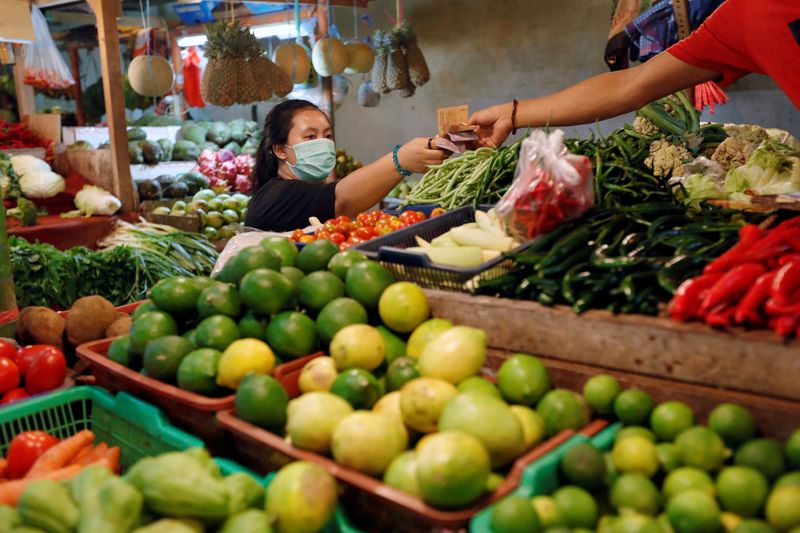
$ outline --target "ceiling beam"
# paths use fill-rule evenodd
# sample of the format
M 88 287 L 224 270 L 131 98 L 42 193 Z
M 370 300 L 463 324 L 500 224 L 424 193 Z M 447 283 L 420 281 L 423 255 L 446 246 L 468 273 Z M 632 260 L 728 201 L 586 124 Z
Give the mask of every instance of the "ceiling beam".
M 253 26 L 269 24 L 276 24 L 288 21 L 285 13 L 273 13 L 262 15 L 254 15 L 247 17 L 236 18 L 242 25 L 249 26 Z M 205 24 L 196 24 L 194 25 L 178 25 L 173 27 L 173 30 L 176 35 L 189 34 L 201 34 L 206 32 Z M 301 9 L 301 19 L 310 18 L 313 14 L 314 8 L 306 7 Z M 290 21 L 294 24 L 294 18 Z

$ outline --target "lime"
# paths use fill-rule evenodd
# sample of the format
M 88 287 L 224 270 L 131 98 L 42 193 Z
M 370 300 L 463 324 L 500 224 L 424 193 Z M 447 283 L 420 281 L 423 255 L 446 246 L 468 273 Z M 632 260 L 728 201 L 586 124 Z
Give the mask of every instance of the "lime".
M 353 406 L 354 409 L 369 409 L 373 406 L 380 396 L 379 387 L 376 378 L 368 372 L 359 368 L 352 368 L 338 374 L 338 375 L 331 385 L 330 392 L 344 399 Z
M 293 445 L 299 448 L 325 454 L 329 452 L 331 436 L 336 426 L 344 417 L 353 412 L 351 405 L 343 399 L 329 392 L 313 391 L 304 394 L 290 401 L 286 410 L 287 416 L 286 432 Z
M 607 416 L 613 413 L 613 406 L 615 398 L 621 392 L 621 387 L 618 381 L 615 377 L 607 375 L 598 375 L 592 377 L 584 383 L 583 391 L 583 395 L 592 410 L 603 416 Z
M 221 351 L 225 350 L 231 343 L 240 338 L 240 333 L 237 324 L 232 318 L 222 315 L 217 315 L 207 318 L 200 322 L 197 328 L 196 333 L 197 346 L 213 348 Z
M 360 410 L 353 413 L 342 419 L 333 431 L 331 443 L 332 456 L 336 462 L 346 467 L 353 468 L 370 475 L 378 477 L 382 475 L 391 463 L 394 458 L 407 449 L 408 445 L 407 431 L 399 419 L 373 412 Z
M 193 345 L 198 346 L 198 345 L 196 337 L 196 329 L 192 329 L 190 330 L 185 332 L 182 336 L 186 339 L 190 341 Z
M 788 530 L 800 526 L 800 488 L 793 486 L 784 486 L 775 489 L 771 492 L 767 500 L 765 513 L 768 523 L 773 527 L 780 530 Z
M 323 356 L 313 358 L 303 366 L 298 381 L 299 390 L 304 393 L 314 391 L 328 391 L 338 374 L 332 358 L 327 356 Z
M 180 388 L 201 394 L 213 394 L 217 389 L 216 378 L 219 359 L 222 355 L 219 351 L 209 348 L 202 348 L 193 351 L 186 355 L 180 363 L 177 373 L 177 383 Z
M 150 293 L 150 299 L 157 308 L 168 313 L 179 315 L 193 311 L 201 290 L 200 286 L 192 279 L 183 277 L 176 277 L 159 281 L 152 289 Z
M 219 360 L 217 380 L 218 385 L 233 389 L 237 389 L 243 378 L 249 373 L 262 374 L 269 374 L 275 366 L 275 356 L 267 344 L 257 339 L 240 339 L 231 343 L 225 350 Z
M 695 426 L 681 432 L 675 441 L 682 463 L 687 466 L 692 466 L 707 471 L 717 470 L 722 464 L 728 455 L 722 440 L 716 433 L 706 427 Z
M 785 470 L 785 462 L 783 449 L 780 443 L 774 440 L 765 438 L 761 438 L 748 441 L 741 446 L 736 452 L 734 459 L 735 464 L 739 465 L 752 467 L 759 471 L 770 481 L 774 480 L 782 474 Z
M 345 284 L 334 274 L 327 271 L 317 271 L 309 274 L 303 279 L 299 283 L 297 288 L 298 300 L 302 307 L 316 314 L 330 302 L 343 296 L 345 292 Z
M 414 329 L 409 338 L 406 350 L 409 357 L 416 359 L 420 358 L 426 345 L 437 336 L 453 327 L 453 324 L 448 320 L 436 318 L 432 318 L 424 322 Z
M 720 516 L 720 520 L 722 524 L 724 532 L 731 532 L 743 521 L 742 517 L 734 513 L 726 511 L 722 511 Z
M 348 250 L 342 251 L 332 257 L 327 266 L 328 270 L 332 272 L 336 275 L 343 281 L 345 280 L 349 269 L 358 262 L 368 261 L 368 258 L 364 254 L 357 250 L 349 249 Z
M 490 471 L 489 456 L 480 441 L 471 435 L 458 431 L 447 431 L 425 437 L 417 446 L 417 470 L 419 485 L 423 500 L 430 505 L 445 508 L 456 508 L 465 506 L 473 502 L 484 493 L 486 482 Z
M 280 268 L 280 273 L 288 279 L 293 289 L 293 292 L 297 292 L 300 283 L 305 276 L 303 272 L 295 267 L 289 266 Z
M 271 348 L 282 358 L 298 358 L 312 353 L 316 346 L 317 337 L 315 324 L 313 320 L 303 313 L 286 311 L 278 314 L 272 319 L 266 329 L 265 339 Z
M 259 243 L 262 248 L 271 251 L 279 256 L 281 260 L 281 267 L 293 267 L 298 253 L 296 245 L 286 237 L 276 236 L 268 236 Z
M 614 404 L 614 412 L 621 422 L 625 425 L 643 425 L 648 419 L 655 404 L 652 398 L 646 393 L 636 388 L 631 388 L 619 393 L 615 399 Z
M 416 367 L 416 361 L 410 358 L 404 357 L 400 357 L 391 362 L 388 367 L 386 373 L 386 386 L 387 392 L 398 391 L 408 382 L 419 377 L 419 373 Z
M 503 398 L 498 388 L 491 382 L 485 378 L 480 376 L 472 376 L 458 383 L 457 387 L 460 392 L 478 392 L 488 394 L 501 399 Z
M 421 493 L 417 476 L 417 463 L 416 452 L 412 450 L 408 450 L 396 456 L 386 469 L 383 478 L 383 482 L 389 486 L 394 487 L 414 496 L 420 497 Z
M 528 450 L 539 443 L 544 439 L 546 430 L 545 423 L 542 417 L 534 410 L 526 406 L 513 405 L 508 408 L 517 419 L 522 428 L 523 434 L 524 449 Z
M 657 438 L 662 441 L 671 441 L 675 439 L 680 432 L 693 426 L 695 417 L 691 408 L 684 403 L 677 401 L 667 401 L 656 406 L 653 410 L 650 416 L 650 425 Z
M 401 333 L 408 333 L 412 331 L 429 317 L 430 313 L 427 297 L 419 286 L 410 282 L 398 282 L 391 285 L 383 291 L 379 301 L 379 313 L 384 324 L 394 331 Z
M 656 445 L 658 459 L 663 472 L 669 473 L 681 466 L 680 455 L 677 446 L 672 443 L 661 443 Z
M 269 319 L 264 317 L 261 317 L 249 310 L 238 322 L 238 326 L 242 337 L 247 338 L 266 339 L 266 330 L 268 325 Z
M 389 363 L 393 362 L 397 358 L 406 356 L 406 345 L 405 341 L 383 325 L 379 325 L 377 328 L 383 338 L 386 345 L 386 361 Z
M 156 306 L 150 299 L 144 301 L 136 308 L 131 316 L 132 321 L 136 321 L 145 313 L 152 311 L 157 311 L 159 310 Z
M 295 266 L 307 274 L 316 271 L 325 270 L 331 258 L 339 252 L 338 247 L 333 243 L 325 239 L 322 239 L 311 242 L 304 246 L 295 259 Z
M 132 323 L 129 334 L 130 340 L 130 348 L 134 354 L 143 354 L 146 346 L 150 341 L 164 336 L 177 334 L 178 330 L 175 320 L 167 313 L 160 311 L 150 311 L 141 315 L 136 321 Z
M 259 246 L 249 246 L 241 250 L 226 263 L 218 276 L 219 281 L 238 285 L 245 275 L 252 271 L 260 269 L 268 269 L 274 271 L 281 269 L 281 259 L 279 255 L 274 252 Z
M 418 361 L 418 368 L 422 376 L 441 378 L 456 384 L 473 375 L 477 375 L 485 363 L 487 351 L 487 337 L 485 332 L 481 329 L 464 326 L 455 326 L 442 333 L 426 345 Z
M 776 482 L 774 486 L 775 488 L 783 486 L 796 486 L 800 487 L 800 472 L 797 471 L 783 474 Z
M 604 455 L 605 468 L 606 472 L 605 480 L 605 484 L 611 486 L 618 479 L 620 474 L 616 466 L 615 466 L 611 452 L 606 452 Z
M 261 374 L 252 373 L 245 376 L 241 381 L 235 397 L 235 410 L 236 416 L 253 424 L 268 429 L 283 429 L 287 418 L 286 414 L 289 398 L 284 388 L 277 380 L 270 376 Z
M 579 443 L 566 451 L 561 460 L 560 465 L 561 470 L 569 483 L 590 490 L 600 487 L 603 483 L 606 475 L 605 462 L 603 454 L 592 445 L 587 443 Z
M 272 529 L 266 529 L 277 533 L 322 531 L 334 516 L 337 510 L 337 482 L 322 466 L 310 461 L 297 461 L 285 466 L 277 472 L 267 488 L 265 499 L 266 503 L 265 508 Z M 257 533 L 255 529 L 242 528 L 235 531 Z
M 420 377 L 405 384 L 401 390 L 401 407 L 404 423 L 411 428 L 424 433 L 430 433 L 436 431 L 441 414 L 445 407 L 458 393 L 456 387 L 443 379 Z
M 197 301 L 197 308 L 198 314 L 201 319 L 214 315 L 225 315 L 235 318 L 239 316 L 241 307 L 241 300 L 236 287 L 227 283 L 215 282 L 201 292 Z
M 724 403 L 715 407 L 708 416 L 708 426 L 719 435 L 728 446 L 735 447 L 744 442 L 753 438 L 756 433 L 756 429 L 754 417 L 750 411 L 736 404 L 730 403 Z
M 619 511 L 623 509 L 631 509 L 639 513 L 651 516 L 655 516 L 658 512 L 661 506 L 661 495 L 658 489 L 649 478 L 640 473 L 624 473 L 616 480 L 611 489 L 610 497 L 612 505 Z
M 670 499 L 667 504 L 667 515 L 671 524 L 677 533 L 705 533 L 717 531 L 720 527 L 720 510 L 715 500 L 704 491 L 695 489 L 689 489 L 678 494 Z
M 637 436 L 631 436 L 615 443 L 612 449 L 612 459 L 617 470 L 624 473 L 629 472 L 639 472 L 651 478 L 659 469 L 659 463 L 655 444 L 649 440 L 645 438 Z
M 368 371 L 373 371 L 383 363 L 385 356 L 385 344 L 379 331 L 374 327 L 364 324 L 351 324 L 337 331 L 330 343 L 329 351 L 335 362 L 338 370 L 345 370 L 351 368 L 361 368 Z
M 573 486 L 566 486 L 557 490 L 553 495 L 554 502 L 566 526 L 573 528 L 585 528 L 594 529 L 598 519 L 599 510 L 597 503 L 591 495 L 585 490 L 579 487 Z
M 171 382 L 175 380 L 179 366 L 184 357 L 195 348 L 191 342 L 177 335 L 168 335 L 154 340 L 148 343 L 144 353 L 143 362 L 143 367 L 147 372 L 149 376 L 155 379 Z
M 745 519 L 736 526 L 732 531 L 732 533 L 778 533 L 777 530 L 771 527 L 765 521 L 754 519 Z
M 570 390 L 564 389 L 555 389 L 546 393 L 537 406 L 536 411 L 545 421 L 548 437 L 566 429 L 578 430 L 589 423 L 590 415 L 588 407 L 582 397 Z
M 753 468 L 741 466 L 732 466 L 723 469 L 718 476 L 716 482 L 717 495 L 723 509 L 737 514 L 742 517 L 748 518 L 756 516 L 760 511 L 766 500 L 769 489 L 767 481 L 762 474 Z
M 546 530 L 558 528 L 564 525 L 564 520 L 552 497 L 550 496 L 539 495 L 535 496 L 531 499 L 531 504 L 536 512 L 542 526 Z
M 666 498 L 668 499 L 683 491 L 691 489 L 701 490 L 713 496 L 715 491 L 714 483 L 710 476 L 704 471 L 693 467 L 680 467 L 668 474 L 664 481 L 662 490 Z
M 785 445 L 786 449 L 786 454 L 792 467 L 796 468 L 800 468 L 800 429 L 796 429 L 788 438 Z
M 649 516 L 636 513 L 629 513 L 621 516 L 612 518 L 609 523 L 607 533 L 666 533 L 655 519 Z M 604 531 L 601 526 L 600 531 Z
M 395 282 L 394 276 L 383 266 L 377 262 L 367 261 L 362 261 L 351 266 L 347 272 L 345 280 L 347 295 L 356 300 L 367 308 L 374 308 L 378 306 L 379 300 L 385 289 Z
M 240 283 L 239 290 L 243 302 L 253 311 L 262 315 L 271 315 L 285 308 L 294 295 L 294 290 L 289 280 L 281 274 L 273 270 L 263 269 L 256 269 L 245 274 Z
M 538 533 L 542 529 L 537 515 L 531 504 L 527 498 L 512 495 L 503 499 L 496 505 L 492 511 L 490 524 L 493 532 L 498 533 Z
M 136 369 L 142 361 L 132 353 L 130 345 L 130 337 L 126 335 L 113 340 L 109 346 L 107 355 L 110 360 L 130 368 Z
M 656 442 L 656 438 L 652 431 L 647 428 L 640 426 L 628 426 L 620 429 L 615 437 L 615 442 L 619 441 L 632 436 L 637 436 L 645 438 L 654 443 Z
M 515 354 L 502 363 L 497 374 L 497 382 L 499 390 L 505 399 L 510 403 L 534 406 L 551 387 L 551 383 L 549 374 L 543 363 L 536 357 L 524 354 Z
M 368 320 L 367 313 L 363 306 L 354 300 L 349 298 L 338 298 L 324 307 L 317 317 L 316 325 L 317 331 L 321 339 L 325 342 L 330 342 L 335 334 L 344 327 L 353 324 L 366 324 Z

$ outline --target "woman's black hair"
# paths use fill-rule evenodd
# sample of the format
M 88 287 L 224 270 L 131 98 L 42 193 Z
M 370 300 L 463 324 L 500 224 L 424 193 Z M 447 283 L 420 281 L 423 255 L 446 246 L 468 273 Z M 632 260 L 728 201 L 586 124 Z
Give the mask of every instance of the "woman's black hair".
M 297 113 L 304 110 L 321 110 L 314 104 L 306 100 L 292 99 L 280 103 L 271 109 L 265 118 L 262 138 L 258 147 L 254 169 L 254 189 L 256 190 L 268 181 L 277 178 L 278 169 L 280 161 L 273 151 L 273 146 L 287 143 L 289 134 L 293 125 L 294 118 Z

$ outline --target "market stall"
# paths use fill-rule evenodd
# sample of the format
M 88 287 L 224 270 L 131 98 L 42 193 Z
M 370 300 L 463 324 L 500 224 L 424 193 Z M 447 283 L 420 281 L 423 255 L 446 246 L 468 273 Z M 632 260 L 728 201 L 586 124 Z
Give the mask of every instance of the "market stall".
M 464 32 L 432 32 L 430 20 L 472 21 L 467 3 L 445 20 L 432 2 L 359 0 L 133 2 L 39 0 L 18 10 L 36 37 L 0 32 L 0 60 L 13 62 L 17 119 L 0 122 L 0 477 L 0 532 L 385 532 L 553 533 L 567 531 L 696 533 L 794 531 L 800 527 L 800 340 L 800 140 L 793 130 L 718 120 L 703 110 L 727 99 L 713 82 L 652 100 L 623 120 L 587 130 L 521 126 L 526 104 L 513 99 L 507 116 L 490 128 L 453 101 L 435 112 L 438 134 L 385 149 L 374 163 L 364 163 L 383 133 L 368 126 L 376 107 L 394 118 L 383 129 L 413 138 L 435 93 L 486 103 L 471 85 L 482 83 L 457 69 L 468 37 Z M 619 1 L 605 58 L 611 69 L 656 52 L 652 28 L 663 23 L 664 48 L 714 9 Z M 320 200 L 287 232 L 255 224 L 266 167 L 277 183 L 304 186 L 296 204 L 329 186 L 331 207 Z M 502 68 L 509 51 L 488 38 L 469 52 Z M 71 114 L 35 113 L 53 93 L 75 108 L 75 125 L 60 126 Z M 275 128 L 266 112 L 304 98 L 283 128 Z M 370 195 L 372 208 L 346 210 L 341 191 Z M 32 70 L 30 58 L 41 43 L 50 42 L 52 65 Z M 333 116 L 348 117 L 358 105 L 358 142 Z M 471 16 L 508 22 L 522 14 L 491 12 Z M 507 118 L 511 126 L 496 143 L 488 142 Z M 303 111 L 305 134 L 291 136 Z M 94 79 L 85 75 L 95 60 L 101 68 Z

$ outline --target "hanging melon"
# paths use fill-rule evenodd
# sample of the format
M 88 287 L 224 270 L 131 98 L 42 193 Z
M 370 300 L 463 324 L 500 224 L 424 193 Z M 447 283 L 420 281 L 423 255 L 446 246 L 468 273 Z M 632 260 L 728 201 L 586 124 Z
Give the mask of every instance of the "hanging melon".
M 312 51 L 312 61 L 314 68 L 320 76 L 327 77 L 333 76 L 342 73 L 347 66 L 348 62 L 348 51 L 344 44 L 341 40 L 334 38 L 323 38 L 316 43 Z
M 274 50 L 272 60 L 276 64 L 291 78 L 293 70 L 295 74 L 294 83 L 298 84 L 305 83 L 309 76 L 311 65 L 311 61 L 307 50 L 301 45 L 297 43 L 288 42 L 280 45 Z
M 344 72 L 348 74 L 365 73 L 370 72 L 375 60 L 375 55 L 371 47 L 364 42 L 358 41 L 351 41 L 346 44 L 346 48 L 348 53 L 348 63 Z
M 148 55 L 142 55 L 134 58 L 130 64 L 127 74 L 132 89 L 137 93 L 144 96 L 153 97 L 159 97 L 169 92 L 172 87 L 174 79 L 174 73 L 170 64 L 167 60 L 160 56 Z

